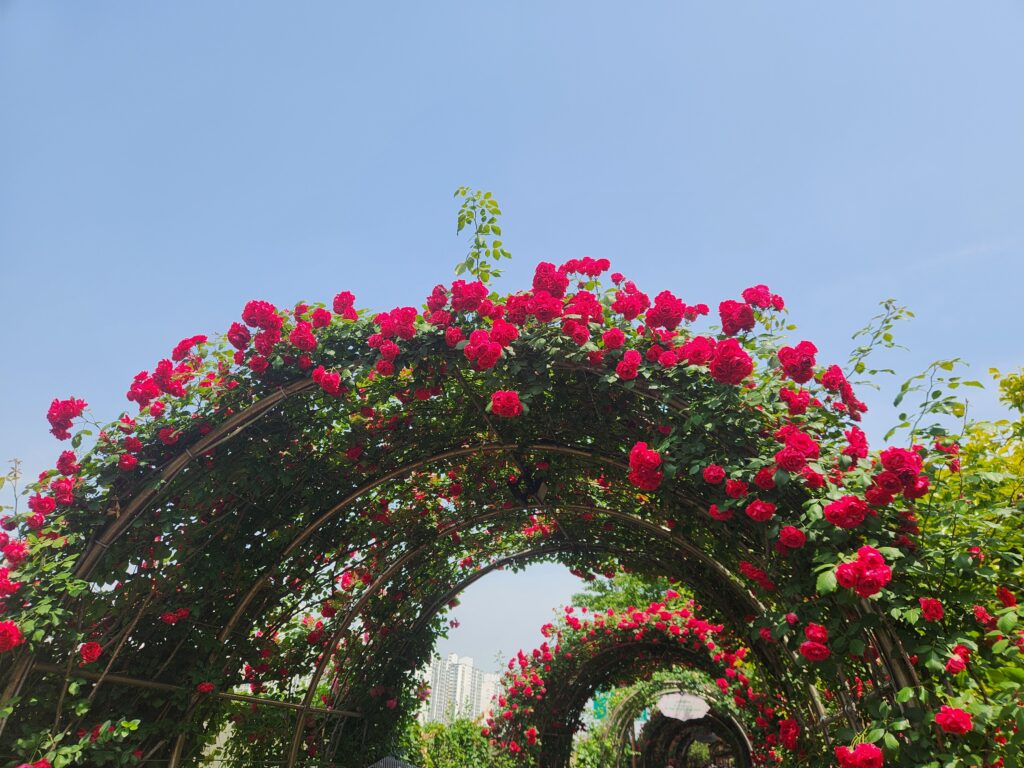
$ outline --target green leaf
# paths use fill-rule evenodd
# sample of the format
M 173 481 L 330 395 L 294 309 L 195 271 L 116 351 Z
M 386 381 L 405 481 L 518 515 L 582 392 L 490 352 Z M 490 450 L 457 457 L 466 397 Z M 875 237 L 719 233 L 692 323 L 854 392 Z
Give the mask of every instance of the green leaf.
M 836 591 L 838 585 L 834 570 L 823 571 L 817 578 L 816 585 L 817 592 L 821 595 L 828 594 Z
M 911 687 L 905 687 L 898 692 L 896 696 L 896 701 L 899 703 L 904 703 L 915 697 L 915 689 Z

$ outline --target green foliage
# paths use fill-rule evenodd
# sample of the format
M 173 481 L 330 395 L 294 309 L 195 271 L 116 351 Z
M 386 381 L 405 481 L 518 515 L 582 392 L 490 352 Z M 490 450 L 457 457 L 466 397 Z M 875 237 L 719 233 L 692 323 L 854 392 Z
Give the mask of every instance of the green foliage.
M 621 572 L 611 578 L 599 577 L 587 583 L 582 591 L 572 596 L 572 605 L 586 606 L 596 611 L 605 611 L 610 608 L 621 613 L 630 607 L 645 607 L 653 602 L 664 601 L 666 592 L 673 586 L 670 580 L 664 577 L 655 577 L 637 573 Z
M 412 723 L 407 730 L 403 748 L 404 758 L 423 768 L 478 768 L 489 765 L 495 768 L 506 768 L 512 764 L 508 758 L 492 749 L 487 738 L 481 734 L 481 727 L 478 723 L 463 719 L 457 719 L 450 724 L 432 723 L 422 725 L 417 722 Z
M 457 221 L 457 232 L 461 233 L 464 229 L 469 228 L 473 231 L 470 249 L 464 261 L 457 265 L 455 271 L 458 276 L 466 272 L 487 285 L 493 278 L 501 276 L 501 270 L 491 263 L 511 258 L 511 253 L 505 249 L 501 237 L 502 231 L 498 221 L 501 211 L 498 203 L 491 193 L 459 186 L 454 196 L 463 198 Z

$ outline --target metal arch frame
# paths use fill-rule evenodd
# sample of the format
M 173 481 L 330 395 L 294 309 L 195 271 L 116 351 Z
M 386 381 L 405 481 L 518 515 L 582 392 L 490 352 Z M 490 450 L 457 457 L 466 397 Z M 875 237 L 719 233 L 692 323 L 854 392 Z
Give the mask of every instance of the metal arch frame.
M 637 516 L 612 509 L 579 505 L 558 505 L 540 503 L 508 509 L 504 508 L 488 511 L 462 520 L 440 529 L 415 549 L 404 553 L 364 591 L 339 626 L 329 645 L 333 647 L 347 630 L 355 616 L 370 599 L 389 585 L 392 576 L 417 557 L 429 552 L 440 539 L 487 521 L 502 518 L 512 513 L 537 509 L 593 512 L 611 517 L 643 530 L 672 549 L 681 550 L 712 575 L 708 585 L 728 585 L 735 598 L 746 603 L 749 610 L 759 613 L 765 609 L 750 593 L 745 590 L 730 571 L 679 535 Z M 308 687 L 297 722 L 293 744 L 295 750 L 301 747 L 303 720 L 312 710 L 311 702 L 318 684 L 330 660 L 330 655 L 325 655 Z M 184 751 L 185 741 L 183 733 L 176 742 L 173 755 L 179 762 Z M 324 514 L 311 525 L 319 526 L 326 522 Z M 305 541 L 312 533 L 305 530 L 298 535 Z M 565 551 L 569 546 L 552 547 L 552 552 Z M 778 660 L 769 655 L 770 663 L 778 669 Z M 490 446 L 493 451 L 503 450 L 503 445 Z M 536 445 L 537 450 L 551 448 L 545 445 Z M 623 550 L 609 549 L 611 555 Z M 191 711 L 193 701 L 185 711 Z M 297 750 L 293 759 L 298 760 Z M 566 450 L 556 446 L 556 450 Z
M 327 642 L 327 647 L 334 648 L 348 631 L 353 620 L 367 602 L 387 585 L 391 577 L 416 556 L 429 550 L 441 536 L 460 530 L 461 524 L 452 524 L 416 549 L 406 553 L 382 573 L 360 596 L 349 610 Z M 645 529 L 659 538 L 666 539 L 723 577 L 727 574 L 731 583 L 732 573 L 684 540 L 676 537 L 668 531 L 649 522 L 615 510 L 614 516 Z M 304 722 L 320 681 L 331 659 L 331 654 L 324 654 L 312 676 L 303 700 L 303 709 L 298 717 L 286 766 L 292 768 L 296 765 L 302 742 Z M 511 510 L 501 510 L 472 518 L 473 523 L 507 514 Z M 180 756 L 184 746 L 185 735 L 181 734 L 176 744 L 174 755 Z M 539 443 L 529 447 L 540 452 L 551 447 Z M 304 529 L 293 542 L 302 537 L 303 542 L 310 535 Z M 326 521 L 322 515 L 313 525 L 321 525 Z M 169 768 L 176 768 L 177 764 L 173 757 Z M 764 611 L 763 605 L 757 604 L 759 614 Z M 544 505 L 527 505 L 528 509 L 537 508 Z M 609 514 L 610 510 L 598 509 L 603 514 Z
M 228 419 L 209 434 L 181 452 L 162 470 L 157 480 L 135 496 L 115 520 L 91 539 L 75 569 L 76 577 L 86 578 L 100 561 L 111 544 L 127 530 L 151 501 L 159 495 L 161 488 L 180 474 L 195 458 L 231 440 L 272 409 L 292 396 L 315 389 L 315 382 L 303 378 L 264 397 Z M 589 459 L 597 459 L 610 466 L 626 467 L 624 463 L 588 450 L 578 448 L 540 443 L 522 445 L 505 443 L 458 448 L 409 463 L 389 472 L 362 486 L 347 497 L 343 502 L 324 513 L 288 545 L 279 560 L 289 556 L 322 525 L 359 496 L 388 481 L 427 464 L 471 453 L 509 450 L 514 448 L 561 453 Z M 251 601 L 267 582 L 265 573 L 249 591 L 219 636 L 222 642 L 229 635 Z M 32 666 L 32 657 L 28 656 L 22 674 L 14 674 L 8 689 L 19 688 Z M 667 407 L 676 409 L 676 404 L 651 396 L 652 400 Z
M 653 764 L 648 767 L 651 747 L 667 741 L 667 746 L 657 757 L 668 756 L 673 758 L 686 755 L 695 740 L 695 731 L 708 730 L 729 742 L 734 755 L 740 763 L 739 768 L 750 768 L 752 764 L 752 748 L 744 730 L 736 723 L 734 718 L 712 709 L 702 718 L 690 721 L 678 721 L 662 714 L 648 722 L 641 734 L 640 753 L 641 757 L 640 768 L 656 768 Z M 685 739 L 685 743 L 680 750 L 680 742 Z
M 646 665 L 686 664 L 712 674 L 710 662 L 705 656 L 689 649 L 655 641 L 641 640 L 617 644 L 585 659 L 582 663 L 573 669 L 570 677 L 562 682 L 560 688 L 566 692 L 562 697 L 553 699 L 557 709 L 564 710 L 566 724 L 578 721 L 580 712 L 595 690 L 611 676 L 627 672 L 639 674 Z M 575 731 L 556 733 L 544 730 L 538 725 L 542 744 L 541 765 L 550 766 L 564 764 L 564 760 L 552 760 L 547 748 L 564 751 L 567 739 L 571 752 L 571 741 Z M 652 654 L 644 659 L 634 653 L 628 656 L 622 655 L 629 650 L 647 651 Z M 605 661 L 594 670 L 595 664 Z
M 637 709 L 634 700 L 639 699 L 646 701 L 650 698 L 657 698 L 667 694 L 689 692 L 685 683 L 681 681 L 675 682 L 666 681 L 663 687 L 643 696 L 641 691 L 636 691 L 617 705 L 616 709 L 609 715 L 610 723 L 605 732 L 613 733 L 620 744 L 624 741 L 625 731 L 635 718 Z M 746 730 L 731 713 L 719 709 L 709 702 L 710 708 L 707 717 L 711 716 L 729 733 L 742 755 L 740 759 L 741 764 L 739 768 L 751 768 L 751 756 L 753 752 L 753 745 Z

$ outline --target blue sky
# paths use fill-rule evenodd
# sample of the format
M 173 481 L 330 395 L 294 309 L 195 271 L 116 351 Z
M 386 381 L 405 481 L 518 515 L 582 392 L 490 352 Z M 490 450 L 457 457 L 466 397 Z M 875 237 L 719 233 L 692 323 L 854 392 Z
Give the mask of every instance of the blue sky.
M 715 303 L 761 281 L 786 298 L 801 336 L 815 340 L 826 359 L 845 359 L 851 335 L 889 295 L 912 307 L 919 317 L 899 335 L 912 351 L 891 357 L 903 377 L 939 357 L 964 357 L 979 378 L 989 368 L 1022 365 L 1018 310 L 1024 275 L 1024 45 L 1024 6 L 1015 2 L 554 3 L 108 2 L 0 1 L 0 306 L 8 321 L 0 388 L 0 458 L 20 456 L 34 475 L 59 451 L 43 418 L 50 399 L 75 393 L 103 419 L 119 415 L 128 381 L 187 335 L 226 329 L 250 297 L 286 304 L 352 289 L 363 306 L 382 308 L 421 302 L 435 283 L 448 280 L 465 247 L 455 236 L 453 190 L 462 183 L 495 191 L 505 210 L 505 241 L 515 256 L 502 287 L 523 286 L 535 262 L 604 256 L 650 291 L 670 288 L 689 302 Z M 484 660 L 536 642 L 538 627 L 575 584 L 555 567 L 484 579 L 465 597 L 460 628 L 443 647 Z M 879 434 L 892 422 L 891 391 L 871 396 L 870 428 Z M 994 397 L 982 394 L 975 412 L 995 415 Z

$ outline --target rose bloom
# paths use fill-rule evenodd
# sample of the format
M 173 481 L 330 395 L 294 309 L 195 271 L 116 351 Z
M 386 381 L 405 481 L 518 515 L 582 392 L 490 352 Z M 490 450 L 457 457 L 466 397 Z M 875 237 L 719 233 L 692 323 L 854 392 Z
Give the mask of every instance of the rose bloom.
M 0 621 L 0 654 L 9 651 L 24 642 L 24 638 L 18 626 L 12 621 Z
M 958 674 L 966 669 L 966 661 L 961 655 L 953 654 L 948 660 L 945 667 L 946 671 L 952 674 Z
M 746 495 L 748 491 L 748 487 L 747 483 L 743 481 L 730 479 L 726 481 L 726 495 L 731 498 L 738 499 Z
M 923 618 L 927 621 L 939 621 L 943 619 L 944 615 L 944 611 L 942 603 L 938 599 L 932 598 L 919 598 Z
M 496 391 L 491 395 L 492 411 L 495 415 L 507 418 L 515 417 L 523 413 L 523 408 L 517 391 Z
M 720 484 L 725 478 L 726 474 L 724 468 L 716 464 L 711 464 L 703 469 L 703 477 L 705 481 L 711 484 Z
M 831 654 L 830 649 L 824 644 L 812 641 L 806 641 L 800 645 L 799 650 L 801 654 L 810 662 L 818 662 L 823 661 L 829 658 Z
M 828 639 L 828 633 L 827 628 L 822 625 L 813 623 L 809 623 L 805 628 L 804 632 L 807 640 L 818 643 L 823 644 L 827 643 Z
M 964 734 L 972 730 L 973 727 L 972 716 L 964 710 L 943 705 L 940 710 L 935 716 L 935 722 L 944 732 L 952 734 Z
M 774 514 L 777 508 L 772 503 L 760 500 L 755 500 L 746 507 L 746 514 L 752 519 L 759 522 L 765 522 L 770 519 Z
M 79 648 L 79 654 L 83 664 L 89 664 L 94 662 L 99 658 L 102 653 L 102 647 L 99 643 L 90 641 L 84 644 Z
M 827 520 L 837 526 L 846 529 L 855 528 L 862 524 L 868 511 L 867 503 L 855 496 L 846 495 L 836 501 L 832 502 L 824 507 L 824 515 Z
M 852 748 L 841 746 L 835 748 L 835 754 L 839 764 L 839 768 L 883 768 L 883 754 L 881 749 L 873 744 L 867 743 L 861 743 Z
M 785 526 L 780 531 L 779 540 L 783 545 L 792 549 L 798 549 L 804 546 L 806 542 L 806 534 L 799 529 L 792 526 Z

